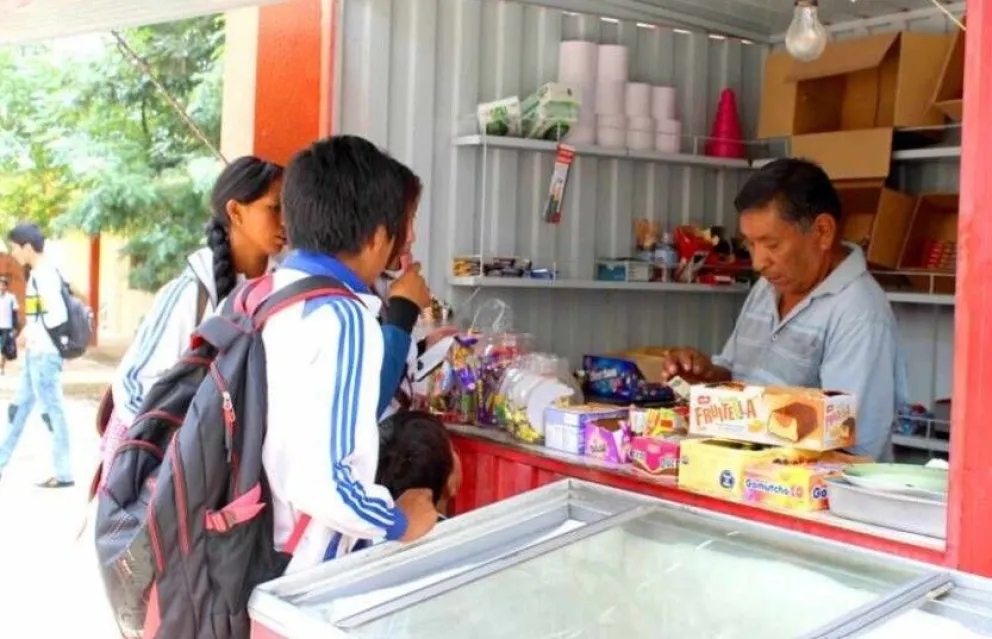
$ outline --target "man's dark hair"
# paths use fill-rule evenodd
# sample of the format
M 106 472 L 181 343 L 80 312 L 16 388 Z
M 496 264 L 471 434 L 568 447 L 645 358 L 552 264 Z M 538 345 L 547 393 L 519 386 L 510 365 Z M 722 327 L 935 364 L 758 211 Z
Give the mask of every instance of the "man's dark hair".
M 840 198 L 828 175 L 819 165 L 803 159 L 785 158 L 770 162 L 749 178 L 735 199 L 734 203 L 738 213 L 764 208 L 774 202 L 783 219 L 798 224 L 803 231 L 808 230 L 818 215 L 829 214 L 836 220 L 840 221 L 842 210 Z
M 427 413 L 415 411 L 395 413 L 380 425 L 380 447 L 376 483 L 387 488 L 395 499 L 410 489 L 430 489 L 435 505 L 441 499 L 450 476 L 454 468 L 454 459 L 447 430 L 439 420 Z
M 38 253 L 43 253 L 45 241 L 45 236 L 37 225 L 32 223 L 20 223 L 13 228 L 8 234 L 8 241 L 19 246 L 29 245 Z
M 406 186 L 399 170 L 400 164 L 363 138 L 352 136 L 336 136 L 316 142 L 296 155 L 287 168 L 283 182 L 282 203 L 289 241 L 294 248 L 334 255 L 353 255 L 359 253 L 372 238 L 379 227 L 384 227 L 390 239 L 397 238 L 405 226 L 407 215 Z

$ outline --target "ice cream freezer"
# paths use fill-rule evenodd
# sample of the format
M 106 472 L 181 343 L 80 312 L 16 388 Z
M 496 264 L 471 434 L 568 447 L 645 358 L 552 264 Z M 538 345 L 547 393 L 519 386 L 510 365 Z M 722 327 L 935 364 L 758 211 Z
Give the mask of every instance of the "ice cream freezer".
M 411 545 L 385 544 L 259 586 L 249 605 L 255 639 L 298 639 L 342 637 L 409 639 L 450 637 L 497 638 L 667 637 L 774 638 L 819 637 L 992 637 L 992 581 L 860 548 L 570 478 L 442 522 L 428 538 Z

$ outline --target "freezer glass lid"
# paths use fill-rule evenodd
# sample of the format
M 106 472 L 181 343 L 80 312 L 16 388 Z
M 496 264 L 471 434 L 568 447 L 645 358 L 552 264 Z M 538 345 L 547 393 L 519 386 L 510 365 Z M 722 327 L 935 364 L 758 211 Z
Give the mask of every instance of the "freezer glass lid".
M 843 547 L 820 547 L 744 532 L 725 522 L 714 522 L 698 515 L 640 506 L 582 527 L 563 531 L 465 570 L 431 578 L 404 592 L 395 590 L 347 612 L 340 608 L 323 618 L 351 636 L 367 638 L 414 639 L 446 636 L 571 638 L 588 637 L 647 637 L 651 636 L 790 639 L 805 636 L 832 636 L 827 630 L 839 620 L 859 619 L 900 590 L 929 591 L 936 576 L 923 570 L 860 557 L 853 562 Z

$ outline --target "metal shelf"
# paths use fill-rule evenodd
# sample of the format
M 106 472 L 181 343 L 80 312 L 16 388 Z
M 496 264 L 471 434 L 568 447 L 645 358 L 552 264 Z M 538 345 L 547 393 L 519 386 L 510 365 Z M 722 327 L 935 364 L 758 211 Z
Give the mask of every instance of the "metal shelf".
M 749 291 L 750 287 L 739 285 L 717 285 L 653 282 L 622 282 L 576 279 L 542 279 L 518 277 L 449 276 L 448 281 L 451 286 L 461 288 L 500 288 L 622 291 L 636 291 L 682 293 L 712 293 L 745 294 Z M 945 306 L 954 306 L 954 296 L 911 292 L 888 292 L 887 295 L 891 303 Z
M 915 435 L 911 435 L 893 434 L 892 439 L 893 445 L 920 450 L 924 450 L 934 452 L 949 453 L 949 442 L 944 440 Z
M 751 170 L 751 164 L 748 160 L 711 157 L 703 155 L 634 150 L 625 148 L 609 148 L 582 144 L 570 146 L 580 155 L 606 158 L 627 159 L 718 169 Z M 553 153 L 557 150 L 559 143 L 552 141 L 496 136 L 469 135 L 455 138 L 454 142 L 455 146 L 471 147 Z
M 925 148 L 894 151 L 892 154 L 892 161 L 897 162 L 927 161 L 934 160 L 960 160 L 961 150 L 960 146 L 936 146 Z M 763 158 L 753 160 L 751 163 L 752 168 L 758 169 L 778 158 Z

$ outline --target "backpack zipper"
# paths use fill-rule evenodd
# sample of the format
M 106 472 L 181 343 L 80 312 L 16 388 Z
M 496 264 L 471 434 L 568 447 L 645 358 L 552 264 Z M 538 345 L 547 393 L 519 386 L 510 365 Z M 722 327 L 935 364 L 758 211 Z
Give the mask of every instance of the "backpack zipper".
M 173 468 L 176 506 L 178 518 L 179 545 L 183 553 L 188 555 L 190 552 L 190 545 L 188 523 L 186 512 L 187 507 L 185 489 L 185 480 L 177 448 L 177 438 L 174 437 L 170 445 L 172 450 L 171 464 Z

